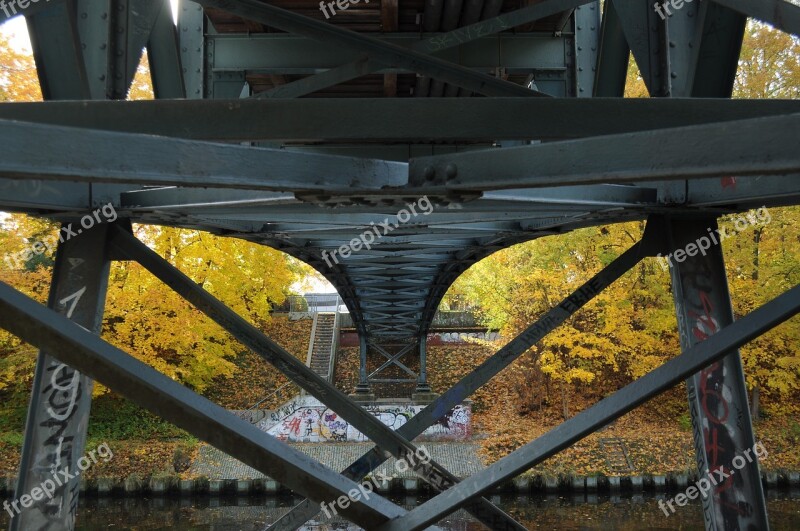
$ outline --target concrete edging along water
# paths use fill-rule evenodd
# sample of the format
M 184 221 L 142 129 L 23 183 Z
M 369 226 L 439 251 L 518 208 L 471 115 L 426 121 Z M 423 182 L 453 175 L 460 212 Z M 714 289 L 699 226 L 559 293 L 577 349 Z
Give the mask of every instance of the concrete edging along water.
M 182 479 L 176 475 L 165 475 L 146 478 L 131 476 L 124 480 L 108 478 L 81 479 L 81 493 L 99 496 L 133 496 L 146 494 L 151 496 L 238 495 L 242 496 L 288 494 L 292 492 L 270 478 L 210 480 L 206 478 Z M 605 476 L 564 476 L 522 475 L 498 489 L 497 492 L 513 492 L 527 494 L 572 493 L 633 493 L 645 491 L 656 492 L 682 491 L 697 480 L 697 474 L 669 474 L 663 475 Z M 800 488 L 800 472 L 781 471 L 762 471 L 761 476 L 764 487 L 769 490 L 777 489 Z M 377 491 L 383 493 L 403 493 L 411 494 L 430 491 L 429 485 L 416 478 L 395 478 L 391 481 L 383 481 Z M 13 497 L 16 478 L 0 477 L 0 497 Z

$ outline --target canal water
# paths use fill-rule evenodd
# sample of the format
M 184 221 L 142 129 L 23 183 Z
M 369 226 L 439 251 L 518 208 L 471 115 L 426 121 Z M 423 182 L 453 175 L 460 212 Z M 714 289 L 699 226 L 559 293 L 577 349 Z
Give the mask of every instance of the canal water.
M 300 500 L 288 497 L 212 498 L 208 497 L 175 499 L 153 498 L 82 498 L 76 529 L 83 531 L 116 530 L 149 530 L 172 529 L 186 531 L 260 531 Z M 678 507 L 676 513 L 666 517 L 659 507 L 655 495 L 560 495 L 538 496 L 506 494 L 491 498 L 530 529 L 601 530 L 703 530 L 701 510 L 699 503 Z M 800 490 L 768 491 L 768 508 L 772 530 L 800 531 Z M 438 524 L 447 531 L 468 531 L 485 529 L 460 510 Z M 305 529 L 315 531 L 360 529 L 345 522 L 334 522 L 323 525 L 306 526 Z M 422 503 L 424 499 L 413 496 L 393 497 L 394 502 L 409 508 Z M 8 515 L 0 516 L 0 529 L 8 529 Z

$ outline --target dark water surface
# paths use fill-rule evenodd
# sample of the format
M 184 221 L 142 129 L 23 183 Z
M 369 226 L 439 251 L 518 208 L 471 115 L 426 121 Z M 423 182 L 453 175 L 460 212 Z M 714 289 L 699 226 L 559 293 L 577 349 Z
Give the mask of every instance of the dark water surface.
M 83 498 L 78 515 L 77 529 L 83 531 L 110 530 L 149 530 L 172 529 L 187 531 L 260 531 L 268 524 L 273 522 L 299 500 L 291 497 L 216 498 L 200 497 L 189 499 L 137 498 Z M 530 529 L 615 530 L 637 530 L 641 529 L 672 530 L 703 529 L 700 503 L 695 503 L 682 507 L 668 517 L 659 509 L 658 500 L 654 495 L 564 495 L 538 496 L 506 494 L 492 497 L 493 501 L 512 514 Z M 800 490 L 786 491 L 769 491 L 768 496 L 768 508 L 772 530 L 800 530 Z M 440 527 L 448 531 L 468 531 L 485 529 L 482 525 L 473 520 L 462 510 L 439 523 Z M 306 530 L 356 530 L 360 528 L 335 521 L 324 525 L 305 526 Z M 394 502 L 410 508 L 423 502 L 424 498 L 412 496 L 393 497 Z M 3 513 L 0 517 L 0 529 L 8 529 L 8 515 Z

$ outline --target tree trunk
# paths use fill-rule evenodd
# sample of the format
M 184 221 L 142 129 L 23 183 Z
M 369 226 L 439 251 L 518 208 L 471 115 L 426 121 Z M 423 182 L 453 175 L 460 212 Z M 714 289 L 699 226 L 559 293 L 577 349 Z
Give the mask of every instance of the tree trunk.
M 753 389 L 751 399 L 751 416 L 753 421 L 760 421 L 760 389 L 758 384 L 756 384 Z

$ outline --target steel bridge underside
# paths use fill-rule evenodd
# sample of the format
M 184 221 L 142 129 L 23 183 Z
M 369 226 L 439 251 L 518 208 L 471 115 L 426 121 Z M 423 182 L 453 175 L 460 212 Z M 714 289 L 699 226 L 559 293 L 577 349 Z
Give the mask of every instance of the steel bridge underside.
M 389 456 L 404 458 L 417 450 L 412 440 L 643 259 L 687 247 L 724 214 L 756 208 L 800 204 L 799 105 L 795 100 L 730 100 L 745 23 L 749 15 L 798 36 L 800 9 L 781 0 L 720 0 L 690 5 L 663 22 L 649 5 L 607 1 L 602 15 L 598 1 L 548 0 L 524 5 L 508 0 L 386 0 L 323 19 L 313 2 L 262 3 L 255 0 L 205 0 L 180 3 L 176 28 L 167 3 L 145 0 L 50 0 L 25 11 L 46 103 L 0 104 L 0 210 L 46 217 L 77 229 L 84 214 L 111 202 L 121 219 L 89 229 L 60 244 L 48 309 L 0 283 L 0 325 L 40 349 L 17 491 L 27 493 L 62 456 L 74 462 L 83 452 L 92 378 L 319 503 L 337 499 Z M 321 272 L 342 295 L 361 338 L 360 392 L 381 381 L 366 374 L 366 351 L 376 349 L 426 394 L 425 337 L 443 295 L 461 273 L 481 259 L 507 246 L 576 229 L 646 219 L 645 237 L 452 388 L 430 398 L 431 404 L 395 433 L 137 240 L 129 230 L 132 223 L 195 229 L 269 246 L 301 259 Z M 682 354 L 475 476 L 461 482 L 437 463 L 416 471 L 441 494 L 409 512 L 376 495 L 341 509 L 342 516 L 369 529 L 423 529 L 462 506 L 494 530 L 522 528 L 482 495 L 679 382 L 687 381 L 701 471 L 717 468 L 702 431 L 718 429 L 731 456 L 754 443 L 737 348 L 799 312 L 797 286 L 734 324 L 720 247 L 671 267 Z M 110 260 L 134 260 L 370 438 L 377 446 L 340 474 L 305 457 L 98 338 Z M 733 487 L 703 504 L 707 529 L 733 524 L 767 526 L 757 464 L 742 471 Z M 50 504 L 33 505 L 14 525 L 73 527 L 78 490 L 69 484 Z M 696 408 L 708 383 L 725 391 L 743 424 L 721 423 Z M 124 99 L 144 47 L 148 52 L 157 101 L 108 101 Z M 631 52 L 653 99 L 622 99 Z M 55 426 L 46 398 L 58 378 L 76 399 Z M 306 499 L 274 528 L 294 529 L 320 510 Z M 715 323 L 709 337 L 699 342 L 690 322 L 700 302 L 710 301 L 704 323 Z M 51 445 L 54 429 L 70 437 L 70 448 Z M 419 356 L 419 372 L 409 369 L 401 358 Z

